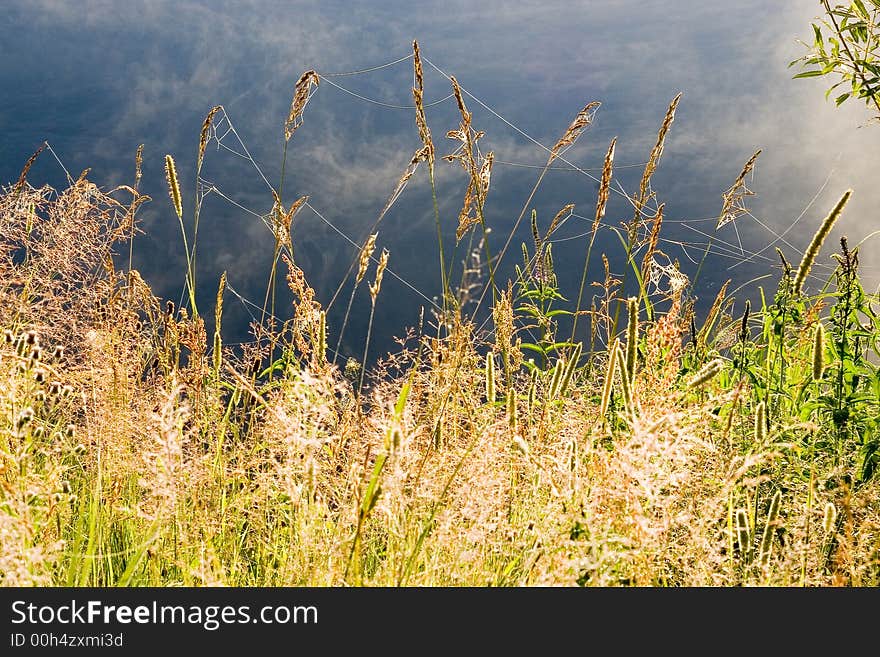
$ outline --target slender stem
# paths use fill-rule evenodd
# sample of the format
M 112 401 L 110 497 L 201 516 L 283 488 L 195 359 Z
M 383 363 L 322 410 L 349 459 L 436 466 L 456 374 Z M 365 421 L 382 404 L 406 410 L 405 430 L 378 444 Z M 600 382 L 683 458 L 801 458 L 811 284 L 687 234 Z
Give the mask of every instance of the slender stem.
M 342 324 L 341 325 L 333 360 L 332 365 L 336 363 L 341 347 L 344 331 L 347 325 L 357 287 L 357 281 L 352 289 Z
M 701 272 L 704 263 L 706 258 L 710 251 L 713 241 L 715 234 L 714 230 L 707 242 L 706 248 L 703 253 L 699 263 L 697 269 L 691 282 L 691 289 L 694 290 L 696 289 L 696 284 Z
M 592 251 L 597 231 L 594 231 L 590 239 L 585 259 L 583 271 L 579 289 L 578 297 L 576 303 L 570 342 L 574 342 L 576 335 L 577 324 L 583 298 L 583 294 L 588 274 L 588 270 Z
M 358 388 L 357 393 L 357 397 L 360 398 L 362 389 L 367 362 L 367 358 L 368 350 L 371 334 L 375 308 L 375 299 L 373 297 L 366 338 Z

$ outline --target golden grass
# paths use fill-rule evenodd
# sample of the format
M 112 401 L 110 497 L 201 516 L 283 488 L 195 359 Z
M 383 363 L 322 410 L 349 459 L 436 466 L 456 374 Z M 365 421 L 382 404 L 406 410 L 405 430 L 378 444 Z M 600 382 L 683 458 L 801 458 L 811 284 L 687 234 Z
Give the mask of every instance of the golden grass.
M 779 326 L 792 315 L 767 307 L 732 318 L 725 283 L 698 335 L 686 285 L 626 298 L 603 252 L 604 276 L 590 300 L 590 341 L 557 342 L 541 363 L 526 361 L 533 338 L 525 325 L 555 328 L 553 316 L 525 317 L 523 300 L 556 286 L 550 239 L 574 207 L 564 204 L 543 237 L 532 219 L 541 280 L 508 282 L 494 298 L 491 326 L 484 328 L 454 309 L 418 326 L 367 372 L 373 314 L 386 300 L 380 290 L 390 255 L 383 247 L 369 290 L 372 311 L 362 358 L 338 368 L 326 355 L 334 328 L 301 267 L 282 253 L 293 303 L 286 323 L 258 328 L 255 341 L 234 348 L 222 341 L 225 271 L 217 286 L 213 340 L 199 315 L 158 298 L 136 270 L 119 270 L 114 258 L 135 232 L 137 209 L 145 200 L 133 187 L 102 191 L 83 175 L 64 190 L 31 187 L 26 169 L 20 181 L 0 193 L 0 556 L 0 585 L 571 586 L 875 586 L 880 582 L 878 480 L 860 455 L 872 445 L 857 428 L 871 415 L 849 420 L 821 405 L 835 398 L 834 377 L 858 387 L 846 368 L 865 367 L 851 352 L 837 351 L 841 333 L 820 311 L 826 301 L 799 297 L 805 325 Z M 452 79 L 462 121 L 452 135 L 460 147 L 451 159 L 468 171 L 467 216 L 480 222 L 491 174 L 492 154 L 480 158 L 462 91 Z M 676 96 L 655 143 L 637 204 L 640 219 L 678 100 Z M 317 77 L 306 73 L 298 83 L 284 135 L 289 141 Z M 655 266 L 663 205 L 645 242 L 631 245 L 646 270 Z M 848 191 L 823 224 L 798 271 L 800 283 L 849 196 Z M 373 263 L 378 233 L 372 231 L 358 254 L 352 297 Z M 592 241 L 607 204 L 616 139 L 606 152 Z M 423 142 L 401 180 L 405 184 L 420 161 L 432 158 L 424 116 L 416 121 Z M 172 211 L 182 218 L 181 194 L 173 159 L 165 157 Z M 559 140 L 557 154 L 572 143 L 592 118 L 589 104 Z M 286 233 L 305 195 L 285 210 L 276 196 L 277 226 Z M 628 327 L 617 335 L 612 312 L 626 304 Z M 858 397 L 847 404 L 847 413 L 877 406 Z M 214 110 L 199 137 L 199 167 Z M 417 92 L 422 88 L 418 45 L 414 43 Z M 465 299 L 473 282 L 463 281 L 458 298 Z

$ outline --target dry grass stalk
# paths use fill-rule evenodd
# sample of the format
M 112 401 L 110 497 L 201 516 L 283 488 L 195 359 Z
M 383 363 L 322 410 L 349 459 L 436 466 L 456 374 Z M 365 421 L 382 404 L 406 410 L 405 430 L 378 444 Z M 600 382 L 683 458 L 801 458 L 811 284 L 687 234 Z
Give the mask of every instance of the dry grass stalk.
M 556 231 L 563 221 L 569 217 L 573 212 L 575 207 L 575 203 L 569 203 L 562 207 L 553 218 L 543 239 L 545 241 Z
M 812 361 L 812 377 L 813 381 L 820 381 L 824 372 L 824 327 L 822 323 L 818 321 L 814 335 L 814 341 Z
M 302 116 L 307 103 L 309 101 L 312 87 L 317 87 L 320 83 L 319 75 L 313 70 L 307 70 L 301 76 L 296 84 L 289 113 L 284 125 L 285 141 L 289 141 L 298 127 L 302 124 Z
M 563 149 L 572 146 L 582 133 L 592 122 L 596 112 L 602 103 L 596 101 L 592 101 L 585 106 L 575 117 L 564 133 L 552 148 L 548 163 L 552 163 L 561 153 Z
M 659 241 L 659 237 L 662 225 L 665 204 L 661 204 L 657 210 L 648 240 L 648 246 L 643 259 L 641 267 L 641 275 L 643 281 L 647 281 L 650 274 L 651 266 Z
M 605 214 L 607 204 L 610 194 L 610 186 L 617 138 L 615 136 L 611 141 L 605 156 L 598 195 L 595 217 L 592 228 L 592 233 L 595 235 Z
M 747 187 L 745 183 L 745 178 L 753 171 L 756 161 L 762 150 L 758 149 L 747 162 L 738 176 L 731 186 L 722 196 L 723 203 L 720 215 L 716 225 L 716 230 L 733 221 L 740 215 L 749 212 L 744 203 L 744 197 L 754 195 L 754 192 Z
M 410 179 L 416 171 L 420 162 L 429 157 L 429 150 L 427 146 L 423 146 L 416 150 L 409 163 L 398 181 L 396 186 L 379 215 L 378 223 L 397 200 L 402 193 Z
M 372 233 L 367 239 L 361 250 L 359 258 L 359 265 L 356 277 L 356 285 L 361 282 L 368 269 L 372 255 L 375 249 L 378 233 Z
M 144 145 L 143 143 L 138 146 L 136 151 L 135 162 L 135 174 L 134 189 L 137 190 L 139 186 L 140 181 L 142 177 L 142 171 L 143 153 Z
M 668 108 L 658 133 L 656 141 L 651 151 L 640 181 L 639 194 L 635 201 L 635 213 L 630 229 L 630 242 L 634 242 L 638 229 L 641 224 L 643 210 L 653 196 L 650 190 L 650 181 L 659 163 L 665 144 L 665 140 L 674 118 L 676 109 L 683 94 L 679 93 L 674 97 Z
M 707 314 L 707 317 L 699 334 L 698 341 L 701 345 L 705 343 L 721 309 L 723 303 L 726 296 L 726 291 L 731 281 L 729 278 L 720 288 Z
M 600 421 L 604 424 L 610 401 L 613 384 L 614 373 L 617 366 L 617 354 L 619 350 L 619 338 L 615 338 L 607 353 L 607 364 L 600 403 L 599 414 Z
M 223 106 L 217 105 L 210 110 L 206 116 L 201 129 L 199 142 L 197 162 L 197 171 L 201 170 L 203 160 L 214 116 Z
M 22 170 L 19 178 L 13 188 L 12 192 L 13 198 L 17 198 L 24 186 L 26 182 L 27 175 L 36 160 L 42 152 L 47 146 L 46 142 L 43 142 L 29 158 L 26 162 Z
M 433 176 L 435 155 L 435 151 L 430 130 L 428 127 L 424 107 L 424 89 L 423 72 L 418 43 L 415 39 L 413 45 L 414 76 L 416 83 L 412 91 L 416 110 L 416 122 L 420 138 L 422 142 L 427 150 L 426 155 L 432 177 Z
M 374 305 L 380 290 L 384 272 L 387 266 L 389 255 L 388 250 L 383 248 L 376 271 L 374 282 L 369 285 L 369 290 L 372 302 Z

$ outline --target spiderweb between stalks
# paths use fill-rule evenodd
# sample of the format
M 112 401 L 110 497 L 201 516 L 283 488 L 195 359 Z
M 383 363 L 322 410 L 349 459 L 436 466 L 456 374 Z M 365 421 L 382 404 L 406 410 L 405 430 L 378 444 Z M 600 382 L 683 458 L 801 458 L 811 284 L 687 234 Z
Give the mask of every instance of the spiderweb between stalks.
M 780 244 L 797 253 L 799 249 L 785 238 L 801 221 L 827 186 L 833 172 L 790 225 L 779 233 L 747 207 L 746 198 L 755 195 L 750 187 L 756 168 L 756 153 L 730 188 L 720 194 L 721 208 L 718 214 L 693 218 L 672 217 L 663 219 L 664 224 L 672 224 L 694 235 L 692 239 L 659 237 L 656 251 L 647 268 L 649 292 L 667 294 L 686 287 L 689 281 L 678 260 L 696 265 L 709 244 L 712 256 L 727 272 L 749 263 L 779 264 L 773 250 Z M 321 84 L 309 87 L 304 106 L 315 94 L 337 92 L 384 111 L 416 110 L 414 104 L 388 102 L 349 88 L 340 80 L 373 74 L 412 61 L 413 53 L 388 62 L 358 70 L 330 73 L 316 72 Z M 267 187 L 269 200 L 276 193 L 263 168 L 248 148 L 225 107 L 220 105 L 208 129 L 207 149 L 243 160 Z M 551 155 L 552 164 L 519 161 L 499 150 L 494 165 L 522 170 L 534 169 L 575 174 L 596 183 L 600 183 L 601 162 L 583 166 L 569 159 L 563 151 Z M 208 197 L 215 196 L 234 208 L 262 222 L 270 232 L 276 231 L 271 208 L 261 211 L 236 198 L 236 194 L 199 173 L 196 183 L 196 203 L 200 209 Z M 364 241 L 375 228 L 355 237 L 342 228 L 338 219 L 305 200 L 303 207 L 349 249 L 353 263 L 359 257 Z M 571 211 L 546 239 L 546 245 L 590 238 L 593 217 Z M 493 117 L 521 140 L 518 145 L 529 144 L 544 153 L 551 154 L 551 148 L 502 115 L 463 85 L 460 91 L 489 116 Z M 417 302 L 439 311 L 437 298 L 410 281 L 407 273 L 388 266 L 385 273 L 398 281 Z M 768 235 L 760 248 L 749 250 L 743 246 L 737 224 L 746 220 Z M 263 306 L 236 289 L 232 274 L 225 287 L 236 298 L 253 321 L 257 321 L 256 311 L 263 311 Z M 609 191 L 635 208 L 635 195 L 628 193 L 616 176 Z M 406 181 L 395 190 L 392 180 L 388 180 L 390 195 L 380 218 L 403 193 Z M 659 209 L 652 191 L 647 204 L 641 208 L 648 225 Z M 424 103 L 425 109 L 455 102 L 454 93 Z M 422 55 L 422 60 L 448 81 L 451 75 Z M 646 162 L 614 164 L 614 170 L 639 169 Z M 599 231 L 619 230 L 620 226 L 605 219 L 598 227 Z M 834 267 L 817 262 L 814 269 L 827 275 Z M 296 220 L 299 230 L 309 218 L 300 213 Z M 338 290 L 345 284 L 351 273 L 351 267 L 340 282 Z M 49 150 L 63 169 L 62 161 L 48 143 Z M 470 248 L 463 257 L 467 262 L 474 256 Z M 282 245 L 281 251 L 292 257 L 287 245 Z M 732 228 L 736 242 L 731 241 L 728 227 Z M 643 247 L 647 235 L 640 235 L 639 240 Z M 820 281 L 821 273 L 813 273 L 811 277 Z M 378 265 L 378 257 L 372 256 L 371 261 Z M 568 223 L 568 235 L 561 228 Z M 269 320 L 280 321 L 277 317 L 269 315 Z

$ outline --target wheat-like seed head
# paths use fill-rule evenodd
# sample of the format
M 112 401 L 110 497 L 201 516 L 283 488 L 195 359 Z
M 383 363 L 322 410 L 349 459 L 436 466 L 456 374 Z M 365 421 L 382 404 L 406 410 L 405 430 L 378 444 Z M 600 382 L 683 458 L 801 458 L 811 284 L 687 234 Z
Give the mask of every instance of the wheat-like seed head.
M 585 106 L 575 117 L 564 133 L 552 148 L 548 163 L 550 163 L 559 156 L 562 150 L 574 144 L 581 134 L 592 122 L 596 112 L 601 104 L 599 101 L 592 101 Z
M 367 239 L 361 250 L 359 260 L 359 266 L 356 278 L 356 284 L 359 284 L 363 279 L 369 266 L 370 260 L 375 249 L 378 233 L 372 233 Z
M 481 198 L 481 203 L 485 201 L 485 198 L 488 193 L 490 185 L 492 167 L 494 160 L 494 152 L 489 151 L 486 155 L 483 160 L 479 174 Z
M 310 97 L 312 86 L 317 87 L 320 83 L 319 75 L 313 70 L 306 70 L 296 83 L 289 113 L 284 125 L 285 141 L 289 141 L 297 128 L 301 125 L 303 112 Z
M 135 175 L 134 188 L 137 190 L 140 181 L 142 177 L 142 170 L 143 154 L 144 144 L 140 144 L 136 150 L 135 163 Z
M 389 255 L 388 250 L 383 248 L 376 271 L 376 275 L 373 283 L 369 285 L 369 290 L 372 302 L 375 304 L 376 299 L 380 291 L 384 272 L 387 266 Z
M 435 152 L 430 130 L 428 127 L 424 107 L 424 89 L 423 72 L 418 43 L 415 39 L 413 42 L 413 54 L 415 85 L 413 89 L 413 94 L 416 111 L 416 122 L 420 137 L 427 151 L 427 159 L 432 177 L 433 175 Z
M 470 127 L 472 115 L 467 109 L 465 104 L 460 86 L 455 76 L 450 76 L 450 81 L 453 88 L 453 93 L 462 118 L 462 124 L 461 131 L 464 131 Z
M 657 138 L 647 161 L 640 183 L 638 197 L 635 202 L 635 214 L 630 229 L 631 240 L 641 224 L 642 213 L 643 209 L 653 195 L 649 192 L 651 179 L 658 165 L 664 149 L 666 137 L 674 119 L 676 109 L 682 95 L 680 92 L 670 103 L 658 133 Z
M 25 185 L 27 176 L 29 171 L 38 157 L 46 147 L 47 143 L 43 142 L 26 162 L 22 170 L 19 178 L 12 190 L 12 196 L 13 198 L 17 197 Z
M 763 150 L 758 149 L 746 163 L 734 182 L 731 186 L 722 196 L 723 205 L 716 226 L 716 231 L 742 214 L 749 212 L 744 203 L 744 197 L 754 195 L 754 192 L 747 188 L 745 184 L 745 179 L 748 174 L 752 172 L 757 159 Z
M 214 116 L 222 107 L 218 105 L 212 108 L 207 114 L 202 126 L 200 136 L 197 161 L 197 171 L 201 170 L 202 163 L 208 140 Z
M 593 221 L 592 231 L 594 235 L 598 229 L 605 212 L 610 193 L 610 187 L 616 144 L 616 136 L 611 141 L 605 156 L 598 195 L 594 223 Z
M 554 233 L 564 220 L 571 216 L 575 207 L 575 203 L 569 203 L 562 207 L 553 218 L 543 239 L 544 243 Z
M 170 154 L 166 154 L 165 159 L 165 165 L 166 179 L 169 190 L 169 194 L 176 213 L 178 218 L 182 218 L 182 202 L 180 189 L 174 159 Z

